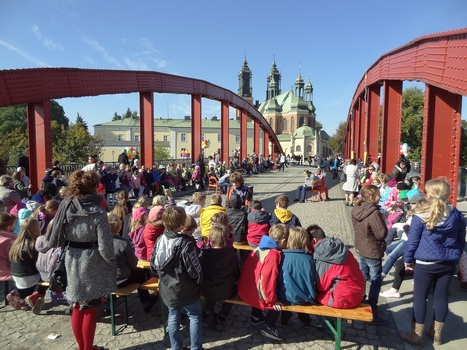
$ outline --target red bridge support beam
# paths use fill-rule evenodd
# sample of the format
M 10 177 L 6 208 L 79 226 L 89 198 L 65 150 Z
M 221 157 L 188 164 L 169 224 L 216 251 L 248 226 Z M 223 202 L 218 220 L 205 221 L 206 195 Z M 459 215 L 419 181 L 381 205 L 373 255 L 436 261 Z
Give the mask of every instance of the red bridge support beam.
M 140 104 L 140 142 L 141 164 L 146 167 L 152 167 L 154 159 L 154 96 L 152 92 L 141 92 L 139 96 Z
M 247 112 L 245 109 L 241 109 L 240 112 L 240 162 L 246 157 L 247 153 Z
M 457 198 L 458 171 L 460 152 L 461 130 L 461 118 L 462 96 L 430 85 L 426 85 L 422 147 L 421 181 L 425 184 L 428 180 L 442 176 L 447 178 L 451 188 L 450 202 L 456 206 Z
M 201 95 L 197 94 L 193 94 L 191 97 L 191 129 L 192 137 L 191 141 L 192 153 L 192 163 L 195 163 L 196 159 L 201 153 L 201 138 L 202 134 L 201 117 L 201 112 L 202 102 Z
M 230 161 L 229 157 L 230 153 L 229 146 L 229 102 L 224 99 L 221 103 L 221 157 L 221 161 L 225 161 L 226 167 L 230 169 Z
M 349 139 L 349 141 L 350 159 L 356 159 L 355 144 L 355 132 L 356 128 L 355 121 L 356 120 L 355 116 L 357 112 L 355 106 L 353 106 L 352 111 L 350 117 Z
M 384 95 L 382 123 L 381 154 L 381 171 L 384 173 L 391 173 L 396 161 L 399 159 L 400 155 L 401 116 L 402 114 L 402 81 L 390 81 L 386 80 L 383 85 L 384 91 Z
M 259 155 L 261 153 L 259 148 L 260 140 L 259 123 L 258 123 L 255 121 L 253 121 L 253 126 L 254 128 L 253 133 L 254 131 L 253 140 L 253 151 L 254 151 L 256 155 Z
M 51 119 L 50 100 L 47 100 L 41 103 L 31 103 L 27 104 L 28 131 L 29 145 L 29 163 L 31 186 L 32 184 L 31 191 L 33 193 L 37 192 L 48 165 L 52 165 L 52 150 L 51 127 Z
M 367 145 L 366 143 L 367 131 L 366 129 L 368 124 L 367 117 L 367 103 L 364 95 L 362 95 L 359 100 L 359 107 L 360 117 L 359 140 L 360 140 L 359 145 L 359 155 L 362 160 L 365 165 L 366 163 L 367 153 L 366 149 Z
M 265 132 L 263 130 L 263 155 L 266 160 L 268 158 L 270 154 L 269 147 L 269 135 Z
M 366 131 L 366 135 L 365 139 L 366 143 L 366 147 L 365 150 L 367 154 L 372 161 L 377 161 L 378 154 L 379 138 L 379 125 L 380 103 L 380 85 L 375 84 L 368 87 L 367 96 L 367 111 L 366 115 L 367 123 L 365 131 Z
M 357 105 L 355 106 L 354 123 L 354 128 L 353 133 L 354 137 L 353 142 L 353 148 L 355 153 L 355 157 L 357 160 L 362 157 L 361 153 L 359 152 L 361 151 L 360 146 L 361 139 L 360 138 L 360 129 L 362 128 L 361 119 L 361 98 L 359 98 L 358 101 Z

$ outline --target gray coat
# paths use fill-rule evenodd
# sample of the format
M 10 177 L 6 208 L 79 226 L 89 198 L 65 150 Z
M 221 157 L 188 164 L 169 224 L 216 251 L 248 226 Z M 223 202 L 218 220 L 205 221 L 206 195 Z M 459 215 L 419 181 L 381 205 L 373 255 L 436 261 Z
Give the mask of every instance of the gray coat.
M 83 204 L 75 200 L 68 210 L 65 204 L 66 200 L 61 203 L 58 211 L 66 210 L 65 216 L 66 220 L 64 234 L 64 239 L 74 242 L 97 242 L 97 247 L 88 249 L 68 248 L 65 261 L 68 283 L 66 290 L 67 299 L 76 302 L 89 301 L 109 294 L 117 289 L 116 280 L 116 267 L 114 253 L 113 239 L 106 213 L 97 203 L 89 203 Z M 53 229 L 50 239 L 51 246 L 55 245 L 62 240 L 58 236 L 57 232 Z

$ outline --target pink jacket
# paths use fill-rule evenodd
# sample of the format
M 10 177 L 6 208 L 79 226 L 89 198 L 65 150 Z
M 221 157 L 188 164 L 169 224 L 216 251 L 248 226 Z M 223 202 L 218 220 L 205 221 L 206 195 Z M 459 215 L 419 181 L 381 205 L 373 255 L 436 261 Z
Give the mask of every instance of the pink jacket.
M 10 271 L 10 267 L 9 252 L 14 240 L 16 239 L 16 235 L 14 233 L 0 230 L 0 281 L 12 280 L 12 277 Z
M 146 224 L 137 228 L 129 233 L 129 236 L 133 244 L 136 257 L 140 260 L 147 260 L 147 249 L 144 238 L 144 232 Z

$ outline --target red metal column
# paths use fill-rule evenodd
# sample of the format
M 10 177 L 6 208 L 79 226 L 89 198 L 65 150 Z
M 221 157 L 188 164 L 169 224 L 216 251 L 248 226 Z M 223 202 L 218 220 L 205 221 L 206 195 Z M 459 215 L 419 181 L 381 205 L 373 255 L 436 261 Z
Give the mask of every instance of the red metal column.
M 260 154 L 259 143 L 260 136 L 259 135 L 259 124 L 257 121 L 253 121 L 254 130 L 253 145 L 253 151 L 258 155 Z
M 27 106 L 28 130 L 29 146 L 29 163 L 31 186 L 32 184 L 31 191 L 33 193 L 37 192 L 48 165 L 52 164 L 51 114 L 50 105 L 50 101 L 47 100 L 42 103 L 29 103 Z
M 140 154 L 141 164 L 147 167 L 152 167 L 154 159 L 154 100 L 154 96 L 152 92 L 140 92 Z
M 352 159 L 356 159 L 355 154 L 355 119 L 356 111 L 355 106 L 353 106 L 352 111 L 350 117 L 349 139 L 350 158 Z
M 247 114 L 246 110 L 242 109 L 240 111 L 240 161 L 241 161 L 246 157 L 247 153 Z
M 359 134 L 360 142 L 360 157 L 362 160 L 364 164 L 366 164 L 367 156 L 367 141 L 368 133 L 367 129 L 368 125 L 368 118 L 367 103 L 364 96 L 362 95 L 360 99 L 360 125 L 361 125 Z
M 381 171 L 384 173 L 390 173 L 400 155 L 401 116 L 402 114 L 402 81 L 385 81 L 383 86 L 384 90 L 384 98 L 383 107 L 382 126 L 381 149 Z
M 443 176 L 448 179 L 451 189 L 450 202 L 455 206 L 457 201 L 457 193 L 458 171 L 460 152 L 461 130 L 461 116 L 462 96 L 430 85 L 426 85 L 425 94 L 424 122 L 423 129 L 422 150 L 421 179 L 423 183 L 431 179 Z
M 201 119 L 201 108 L 202 104 L 201 95 L 191 95 L 191 129 L 192 137 L 191 141 L 192 155 L 192 162 L 194 163 L 199 155 L 201 154 L 201 138 L 202 134 Z
M 229 154 L 230 156 L 229 143 L 229 102 L 223 99 L 221 102 L 221 161 L 225 161 L 226 166 L 230 168 Z
M 354 123 L 354 139 L 353 144 L 355 153 L 355 157 L 357 160 L 362 157 L 361 153 L 360 142 L 361 144 L 360 134 L 360 130 L 362 126 L 361 123 L 361 98 L 359 98 L 358 101 L 357 105 L 355 106 Z
M 367 118 L 368 126 L 367 124 L 366 150 L 373 161 L 377 161 L 378 154 L 379 134 L 379 125 L 380 103 L 380 85 L 372 85 L 368 88 L 367 103 Z
M 269 148 L 269 136 L 263 129 L 263 155 L 265 159 L 267 159 L 270 153 Z

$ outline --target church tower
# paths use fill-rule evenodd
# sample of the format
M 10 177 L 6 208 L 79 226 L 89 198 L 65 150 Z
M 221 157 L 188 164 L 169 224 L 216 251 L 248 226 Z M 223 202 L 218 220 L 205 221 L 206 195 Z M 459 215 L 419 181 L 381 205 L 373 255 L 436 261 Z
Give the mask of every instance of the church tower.
M 252 73 L 248 65 L 246 57 L 246 55 L 243 62 L 243 66 L 238 74 L 239 87 L 238 88 L 238 95 L 240 96 L 252 104 L 253 104 L 252 85 Z
M 273 64 L 269 73 L 267 77 L 267 81 L 266 100 L 267 101 L 281 94 L 281 75 L 277 67 L 274 58 Z

